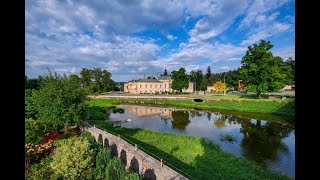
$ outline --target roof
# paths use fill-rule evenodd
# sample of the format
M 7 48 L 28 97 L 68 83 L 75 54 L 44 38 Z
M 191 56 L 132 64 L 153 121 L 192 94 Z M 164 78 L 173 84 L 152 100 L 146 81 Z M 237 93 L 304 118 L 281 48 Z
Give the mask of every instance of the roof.
M 167 80 L 171 79 L 171 76 L 168 76 L 162 75 L 157 79 L 162 80 Z
M 135 82 L 148 82 L 161 83 L 159 80 L 155 79 L 140 79 Z

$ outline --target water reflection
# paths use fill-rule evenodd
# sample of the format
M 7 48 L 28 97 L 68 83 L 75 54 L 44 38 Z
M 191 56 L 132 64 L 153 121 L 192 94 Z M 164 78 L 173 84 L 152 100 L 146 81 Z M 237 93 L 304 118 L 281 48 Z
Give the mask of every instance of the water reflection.
M 279 159 L 278 153 L 288 154 L 289 152 L 287 145 L 282 142 L 282 139 L 286 138 L 292 130 L 288 128 L 284 128 L 280 126 L 275 123 L 271 123 L 267 122 L 263 125 L 261 124 L 261 120 L 256 120 L 255 124 L 251 121 L 241 121 L 242 128 L 241 126 L 240 132 L 244 135 L 241 144 L 242 149 L 243 147 L 243 155 L 250 159 L 251 159 L 263 165 L 266 165 L 267 161 L 278 161 Z
M 113 121 L 125 119 L 132 119 L 128 122 L 123 122 L 119 125 L 129 128 L 146 128 L 155 131 L 199 136 L 213 140 L 217 144 L 225 151 L 230 152 L 236 155 L 245 157 L 262 165 L 274 170 L 280 171 L 294 178 L 295 166 L 295 158 L 294 142 L 295 135 L 294 130 L 288 125 L 265 120 L 245 118 L 229 114 L 209 111 L 188 110 L 180 108 L 171 108 L 131 105 L 121 105 L 117 107 L 125 109 L 123 114 L 109 112 L 110 116 L 108 121 Z M 221 141 L 221 136 L 228 134 L 234 136 L 237 141 L 233 143 L 226 141 Z
M 172 128 L 183 129 L 185 129 L 187 125 L 191 122 L 189 119 L 189 112 L 187 111 L 173 111 L 172 114 Z

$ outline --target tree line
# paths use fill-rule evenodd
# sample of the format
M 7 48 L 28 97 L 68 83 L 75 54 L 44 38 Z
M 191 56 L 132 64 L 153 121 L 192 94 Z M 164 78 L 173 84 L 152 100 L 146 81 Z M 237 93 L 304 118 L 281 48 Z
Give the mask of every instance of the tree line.
M 192 70 L 188 76 L 185 69 L 181 68 L 177 71 L 172 71 L 172 79 L 173 77 L 172 89 L 179 91 L 188 88 L 188 81 L 194 82 L 195 90 L 200 91 L 200 90 L 205 91 L 208 87 L 219 81 L 224 82 L 228 89 L 234 90 L 238 90 L 238 81 L 242 79 L 242 84 L 246 87 L 246 91 L 255 92 L 260 97 L 261 93 L 269 91 L 274 92 L 279 90 L 286 85 L 295 85 L 295 60 L 290 57 L 287 61 L 278 56 L 274 56 L 271 50 L 273 46 L 269 41 L 261 40 L 259 44 L 253 44 L 253 46 L 249 46 L 244 57 L 241 59 L 241 67 L 227 72 L 213 73 L 209 65 L 205 73 L 201 70 Z

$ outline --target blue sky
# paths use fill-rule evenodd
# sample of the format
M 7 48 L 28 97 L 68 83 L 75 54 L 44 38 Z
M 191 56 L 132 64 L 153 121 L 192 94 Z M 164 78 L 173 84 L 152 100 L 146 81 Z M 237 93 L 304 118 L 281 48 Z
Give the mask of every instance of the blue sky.
M 257 43 L 262 39 L 271 41 L 274 46 L 272 51 L 275 55 L 280 56 L 285 60 L 295 56 L 295 2 L 291 0 L 230 0 L 226 1 L 216 0 L 163 0 L 159 1 L 153 0 L 76 0 L 59 1 L 55 0 L 38 1 L 28 0 L 25 7 L 25 65 L 26 75 L 33 77 L 47 73 L 47 68 L 61 74 L 69 74 L 74 73 L 79 75 L 81 68 L 91 68 L 98 67 L 111 71 L 114 81 L 127 81 L 133 78 L 140 78 L 144 75 L 159 75 L 167 68 L 169 72 L 183 67 L 188 71 L 200 69 L 204 71 L 209 65 L 214 73 L 231 70 L 241 66 L 241 59 L 250 45 Z

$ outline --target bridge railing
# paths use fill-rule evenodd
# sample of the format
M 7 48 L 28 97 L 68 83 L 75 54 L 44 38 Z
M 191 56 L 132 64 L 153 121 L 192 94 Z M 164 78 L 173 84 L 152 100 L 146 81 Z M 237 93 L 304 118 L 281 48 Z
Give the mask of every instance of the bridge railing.
M 161 162 L 161 166 L 165 165 L 169 167 L 175 171 L 181 174 L 190 179 L 195 179 L 197 178 L 193 177 L 187 173 L 178 168 L 171 164 L 169 162 L 162 158 L 158 156 L 146 149 L 141 146 L 137 146 L 139 145 L 135 142 L 126 137 L 116 133 L 108 130 L 104 128 L 100 128 L 93 124 L 93 126 L 94 127 L 101 130 L 111 134 L 118 137 L 119 138 L 126 141 L 127 142 L 132 145 L 136 148 L 141 150 L 152 157 Z M 92 126 L 89 122 L 86 123 L 90 126 Z

